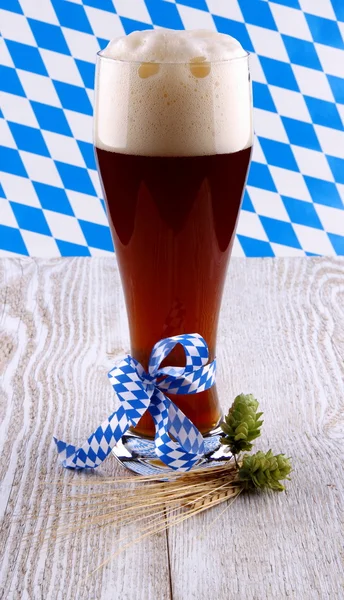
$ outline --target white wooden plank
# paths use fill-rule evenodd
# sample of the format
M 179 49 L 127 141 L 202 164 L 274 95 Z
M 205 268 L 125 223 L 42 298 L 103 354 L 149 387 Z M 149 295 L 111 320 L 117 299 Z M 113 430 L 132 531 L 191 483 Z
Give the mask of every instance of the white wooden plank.
M 293 457 L 295 472 L 286 494 L 242 496 L 212 524 L 223 508 L 215 509 L 170 531 L 168 553 L 164 534 L 148 540 L 123 554 L 90 579 L 86 576 L 91 566 L 103 560 L 116 546 L 116 533 L 103 530 L 77 534 L 72 542 L 43 546 L 39 541 L 22 537 L 48 522 L 46 514 L 56 492 L 44 485 L 62 476 L 64 481 L 85 476 L 60 470 L 51 440 L 53 434 L 70 441 L 81 441 L 110 413 L 114 400 L 105 375 L 117 357 L 129 349 L 123 298 L 114 259 L 49 259 L 3 259 L 0 264 L 0 374 L 2 378 L 0 397 L 0 513 L 4 516 L 0 544 L 4 548 L 0 584 L 6 598 L 105 600 L 115 597 L 147 600 L 230 598 L 257 600 L 281 598 L 310 599 L 342 598 L 344 590 L 342 538 L 344 506 L 343 455 L 344 421 L 344 259 L 280 259 L 232 260 L 224 297 L 218 347 L 219 366 L 218 385 L 224 409 L 240 391 L 252 391 L 260 400 L 265 413 L 264 436 L 257 446 L 285 452 Z M 10 519 L 30 506 L 41 518 L 31 523 Z M 110 457 L 95 477 L 119 473 L 115 461 Z M 64 491 L 60 490 L 54 502 L 58 506 Z
M 344 259 L 286 259 L 232 261 L 227 282 L 220 326 L 218 351 L 219 365 L 218 379 L 220 395 L 224 408 L 228 408 L 234 396 L 242 391 L 255 393 L 265 413 L 263 435 L 256 448 L 281 451 L 292 457 L 294 469 L 286 494 L 240 496 L 228 510 L 212 524 L 223 508 L 218 508 L 172 530 L 169 535 L 174 600 L 217 598 L 236 598 L 248 600 L 278 599 L 313 600 L 344 598 L 343 551 L 344 480 L 343 473 L 344 426 Z
M 127 329 L 122 295 L 119 290 L 118 274 L 113 260 L 92 259 L 36 260 L 0 260 L 0 277 L 3 308 L 0 329 L 0 362 L 2 376 L 0 412 L 1 418 L 0 434 L 1 454 L 0 472 L 1 482 L 0 507 L 3 520 L 0 543 L 2 557 L 0 587 L 4 598 L 10 600 L 18 598 L 76 600 L 92 599 L 111 600 L 115 597 L 131 600 L 170 598 L 170 590 L 166 536 L 162 534 L 126 551 L 91 578 L 86 575 L 117 548 L 116 540 L 125 533 L 102 529 L 88 533 L 82 532 L 55 546 L 51 539 L 44 546 L 38 538 L 22 538 L 48 523 L 47 515 L 57 489 L 46 485 L 62 477 L 66 481 L 83 478 L 85 474 L 64 471 L 58 463 L 52 437 L 55 433 L 62 439 L 82 442 L 100 422 L 110 414 L 113 406 L 113 395 L 107 379 L 107 373 L 118 355 L 127 349 Z M 119 469 L 112 455 L 103 466 L 102 473 L 115 476 Z M 39 520 L 10 519 L 29 509 L 42 516 Z M 65 490 L 57 491 L 55 503 L 58 507 Z

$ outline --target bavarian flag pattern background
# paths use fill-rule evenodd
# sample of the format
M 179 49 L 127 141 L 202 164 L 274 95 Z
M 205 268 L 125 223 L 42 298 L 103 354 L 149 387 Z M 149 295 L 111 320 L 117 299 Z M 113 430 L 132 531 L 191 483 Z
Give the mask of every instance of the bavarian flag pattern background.
M 182 29 L 203 28 L 227 33 L 237 38 L 250 53 L 255 112 L 254 119 L 256 136 L 253 157 L 233 252 L 237 256 L 271 256 L 344 255 L 344 0 L 0 0 L 0 256 L 94 256 L 112 253 L 113 249 L 92 148 L 92 113 L 95 55 L 111 38 L 138 30 L 156 27 Z

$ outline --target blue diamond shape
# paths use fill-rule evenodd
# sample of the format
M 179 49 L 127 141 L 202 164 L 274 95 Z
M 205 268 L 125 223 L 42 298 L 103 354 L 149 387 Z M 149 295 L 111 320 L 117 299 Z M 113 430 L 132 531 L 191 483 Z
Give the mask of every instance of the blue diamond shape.
M 11 122 L 7 122 L 17 145 L 18 149 L 23 150 L 44 156 L 50 157 L 50 154 L 40 130 L 36 128 Z
M 180 418 L 178 414 L 176 414 L 173 420 L 173 425 L 177 433 L 179 433 L 182 426 L 182 424 Z
M 323 44 L 342 49 L 344 49 L 344 43 L 341 34 L 340 30 L 336 21 L 310 14 L 305 13 L 306 18 L 313 37 L 314 41 Z
M 41 204 L 42 208 L 71 216 L 74 216 L 74 213 L 70 204 L 68 198 L 64 189 L 59 188 L 55 187 L 45 184 L 37 182 L 33 182 L 34 187 Z
M 84 83 L 85 87 L 94 90 L 95 74 L 95 64 L 91 63 L 81 60 L 75 59 L 77 66 Z
M 104 452 L 102 448 L 100 447 L 99 446 L 97 453 L 99 460 L 101 461 L 105 460 L 105 459 L 111 450 L 108 447 L 107 452 Z
M 192 362 L 193 366 L 201 366 L 202 364 L 201 357 L 195 356 L 192 357 Z
M 40 127 L 42 129 L 73 137 L 72 136 L 72 133 L 63 111 L 62 109 L 37 102 L 31 101 L 31 104 Z
M 267 165 L 259 163 L 252 161 L 249 172 L 247 184 L 256 187 L 267 190 L 276 192 L 277 190 L 274 183 Z
M 165 27 L 172 29 L 184 29 L 184 26 L 180 17 L 179 13 L 175 4 L 166 2 L 162 2 L 161 0 L 145 0 L 145 3 L 150 14 L 153 23 L 158 26 Z
M 48 74 L 45 66 L 41 57 L 38 49 L 34 47 L 14 41 L 10 40 L 6 40 L 6 43 L 16 68 L 21 69 L 43 75 L 47 76 Z
M 102 250 L 108 250 L 109 252 L 113 252 L 113 246 L 109 227 L 104 225 L 100 225 L 79 219 L 80 226 L 82 230 L 88 245 L 94 248 L 99 248 Z
M 91 6 L 92 7 L 110 12 L 116 12 L 116 10 L 113 4 L 112 0 L 83 0 L 83 4 L 87 6 Z
M 27 250 L 19 229 L 2 225 L 0 223 L 0 248 L 4 250 L 28 256 L 28 252 Z
M 94 462 L 96 461 L 97 457 L 97 455 L 91 447 L 88 449 L 87 456 L 86 458 L 86 456 L 81 459 L 86 462 L 87 457 L 90 460 Z M 80 459 L 81 457 L 81 452 L 80 454 Z
M 255 52 L 245 24 L 234 20 L 228 19 L 215 15 L 213 15 L 213 19 L 218 32 L 226 34 L 236 38 L 241 44 L 246 51 L 251 52 Z
M 104 432 L 101 426 L 97 428 L 97 429 L 92 437 L 93 439 L 95 438 L 98 443 L 100 443 L 104 437 Z
M 0 64 L 0 91 L 2 91 L 25 97 L 25 93 L 22 86 L 18 76 L 14 68 L 8 67 Z
M 179 4 L 202 10 L 208 12 L 208 7 L 205 0 L 176 0 L 178 5 Z
M 184 395 L 188 395 L 190 393 L 190 389 L 191 385 L 189 384 L 183 384 L 185 385 L 180 385 L 178 392 L 178 394 Z
M 46 235 L 51 236 L 51 232 L 48 225 L 42 210 L 37 208 L 22 204 L 10 201 L 10 203 L 14 213 L 17 221 L 20 228 L 31 231 Z
M 0 183 L 0 197 L 5 198 L 6 198 L 4 191 Z
M 343 0 L 331 0 L 334 11 L 338 20 L 340 21 L 344 21 L 344 5 Z
M 92 169 L 96 169 L 96 166 L 94 150 L 93 145 L 89 143 L 81 141 L 77 141 L 79 147 L 85 162 L 87 168 Z
M 66 451 L 66 457 L 68 458 L 73 455 L 76 451 L 77 449 L 74 445 L 70 445 L 64 444 L 64 448 Z
M 25 177 L 28 177 L 22 160 L 18 151 L 14 149 L 0 146 L 0 170 L 9 173 Z
M 270 0 L 270 2 L 286 6 L 298 9 L 300 9 L 300 7 L 299 0 Z
M 290 197 L 282 196 L 282 199 L 289 216 L 292 222 L 298 224 L 307 226 L 319 229 L 323 229 L 323 227 L 313 204 L 313 203 L 298 200 Z
M 67 27 L 76 30 L 87 33 L 93 34 L 93 31 L 88 20 L 86 13 L 83 6 L 64 0 L 51 0 L 61 26 Z
M 272 242 L 296 248 L 302 248 L 299 242 L 292 226 L 290 223 L 282 221 L 268 217 L 260 216 L 260 219 L 270 242 Z
M 53 80 L 54 85 L 61 102 L 63 108 L 73 110 L 73 111 L 89 115 L 93 115 L 93 112 L 91 104 L 85 89 L 78 86 L 73 85 L 58 81 Z
M 328 80 L 330 84 L 335 100 L 338 103 L 344 104 L 344 79 L 339 77 L 336 77 L 332 75 L 327 75 Z
M 96 195 L 94 187 L 87 170 L 83 168 L 58 161 L 54 161 L 58 170 L 65 188 L 68 189 L 92 195 Z
M 313 122 L 316 124 L 322 125 L 336 129 L 343 130 L 342 122 L 337 108 L 334 103 L 319 99 L 308 96 L 304 96 L 305 100 Z
M 307 176 L 304 176 L 305 181 L 312 198 L 315 203 L 317 203 L 336 208 L 343 208 L 343 204 L 335 184 L 330 182 Z
M 108 44 L 110 40 L 103 39 L 101 38 L 97 38 L 98 43 L 101 51 L 102 50 L 108 45 Z M 136 29 L 134 28 L 129 31 L 127 31 L 125 30 L 126 35 L 127 34 L 131 33 L 131 31 L 136 31 Z
M 290 143 L 299 146 L 319 151 L 321 151 L 321 147 L 316 134 L 314 128 L 312 124 L 297 120 L 286 117 L 281 117 L 283 123 L 287 133 Z
M 269 89 L 267 84 L 254 81 L 252 82 L 253 94 L 253 99 L 254 107 L 266 110 L 273 112 L 277 112 L 276 108 Z
M 18 0 L 10 0 L 10 4 L 8 0 L 0 0 L 0 8 L 16 13 L 23 14 L 23 12 L 19 3 Z
M 241 209 L 244 210 L 251 212 L 255 212 L 255 210 L 252 203 L 248 192 L 245 190 Z
M 327 159 L 334 177 L 334 178 L 337 183 L 344 184 L 344 160 L 340 158 L 331 156 L 327 156 Z
M 299 39 L 286 35 L 282 35 L 283 40 L 288 54 L 290 59 L 291 63 L 307 67 L 318 70 L 322 70 L 321 64 L 320 62 L 313 43 L 311 42 Z
M 80 449 L 78 452 L 78 461 L 80 461 L 84 463 L 86 463 L 88 456 L 89 458 L 89 452 L 87 455 L 84 450 Z M 90 468 L 88 465 L 87 468 Z M 94 451 L 93 454 L 94 456 Z
M 137 31 L 149 29 L 153 29 L 153 25 L 148 24 L 131 19 L 124 17 L 120 16 L 120 19 L 124 29 L 127 35 L 134 31 Z M 99 43 L 101 48 L 103 48 L 102 43 L 101 45 L 101 41 L 98 37 L 98 41 Z M 104 48 L 107 44 L 108 42 L 107 39 Z
M 300 91 L 296 80 L 290 64 L 284 62 L 269 58 L 265 57 L 259 57 L 262 67 L 268 82 L 270 84 L 295 91 Z
M 328 233 L 327 234 L 334 248 L 337 255 L 340 256 L 344 256 L 344 237 L 336 234 Z
M 291 149 L 290 145 L 265 138 L 259 137 L 259 139 L 262 149 L 269 164 L 290 170 L 295 171 L 299 171 L 297 164 Z
M 239 3 L 245 22 L 265 28 L 273 30 L 277 30 L 277 28 L 270 8 L 267 2 L 263 2 L 260 0 L 239 0 Z
M 241 235 L 237 235 L 238 238 L 241 244 L 245 254 L 245 256 L 250 257 L 273 257 L 275 256 L 270 244 L 270 243 Z
M 185 419 L 184 418 L 181 425 L 189 435 L 190 432 L 193 428 L 193 426 L 191 422 Z
M 113 252 L 113 245 L 112 241 L 109 227 L 93 223 L 87 221 L 79 220 L 79 223 L 83 232 L 88 245 L 94 248 L 102 249 Z
M 21 83 L 15 69 L 11 67 L 0 65 L 0 90 L 5 92 L 25 97 L 25 93 Z M 4 117 L 2 112 L 0 109 L 1 117 Z
M 28 18 L 28 21 L 38 46 L 42 48 L 65 54 L 70 55 L 70 52 L 60 27 L 49 23 Z

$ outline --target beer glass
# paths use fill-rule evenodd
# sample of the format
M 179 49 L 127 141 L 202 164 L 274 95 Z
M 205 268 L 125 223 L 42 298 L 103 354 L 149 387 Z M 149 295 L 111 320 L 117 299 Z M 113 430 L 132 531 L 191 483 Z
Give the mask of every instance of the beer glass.
M 252 141 L 252 111 L 248 56 L 219 61 L 209 62 L 201 58 L 183 63 L 142 63 L 112 59 L 99 53 L 97 64 L 94 127 L 94 138 L 98 167 L 125 297 L 130 333 L 131 353 L 147 370 L 149 357 L 154 344 L 163 338 L 184 333 L 199 333 L 207 342 L 211 360 L 215 359 L 217 328 L 224 283 L 250 160 Z M 179 395 L 170 397 L 205 436 L 212 436 L 222 417 L 216 386 L 208 390 L 195 395 Z M 133 432 L 134 436 L 149 439 L 154 437 L 153 420 L 147 411 Z M 185 362 L 184 353 L 177 347 L 167 358 L 166 364 L 182 366 Z

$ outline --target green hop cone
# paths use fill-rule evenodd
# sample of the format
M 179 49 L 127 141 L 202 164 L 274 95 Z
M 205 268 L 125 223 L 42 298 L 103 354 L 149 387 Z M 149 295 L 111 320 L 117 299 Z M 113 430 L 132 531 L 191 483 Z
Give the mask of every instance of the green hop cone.
M 284 454 L 274 455 L 270 449 L 267 453 L 260 451 L 252 455 L 245 454 L 243 458 L 242 465 L 239 470 L 239 477 L 244 489 L 269 489 L 277 491 L 284 491 L 285 487 L 280 482 L 285 479 L 291 480 L 288 476 L 292 470 L 290 458 L 286 458 Z
M 253 446 L 252 441 L 260 436 L 260 428 L 263 422 L 260 419 L 263 413 L 257 411 L 259 404 L 252 394 L 239 394 L 235 399 L 224 421 L 221 425 L 224 435 L 220 440 L 222 444 L 229 446 L 230 450 L 233 454 L 237 454 L 242 451 L 250 451 Z

